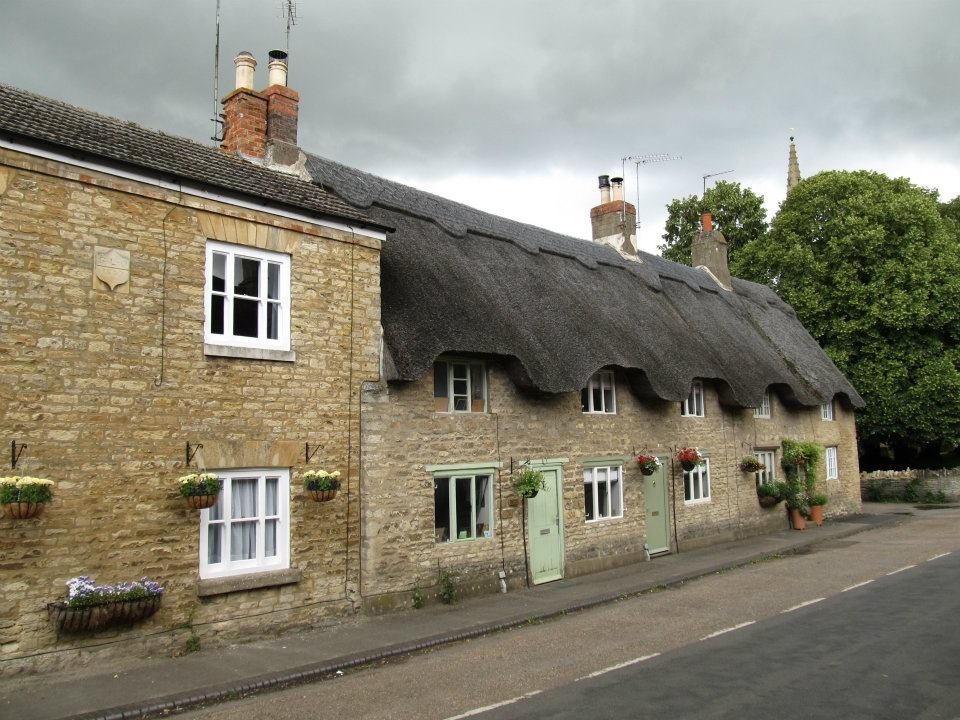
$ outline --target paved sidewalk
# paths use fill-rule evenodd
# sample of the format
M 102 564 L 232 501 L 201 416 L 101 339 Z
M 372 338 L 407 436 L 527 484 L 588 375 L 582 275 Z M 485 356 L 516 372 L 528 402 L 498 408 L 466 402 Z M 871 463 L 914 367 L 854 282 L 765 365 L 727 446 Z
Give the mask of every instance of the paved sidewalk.
M 813 545 L 903 521 L 913 512 L 912 506 L 869 506 L 863 515 L 796 532 L 791 530 L 662 557 L 646 562 L 517 591 L 465 600 L 451 606 L 438 605 L 376 617 L 361 617 L 330 629 L 288 634 L 278 638 L 216 648 L 177 658 L 153 658 L 117 667 L 100 666 L 42 676 L 14 677 L 0 681 L 0 717 L 22 720 L 58 720 L 62 718 L 133 718 L 169 713 L 294 683 L 323 679 L 339 671 L 502 630 L 607 603 L 663 585 L 675 584 L 747 563 L 767 555 L 798 553 Z

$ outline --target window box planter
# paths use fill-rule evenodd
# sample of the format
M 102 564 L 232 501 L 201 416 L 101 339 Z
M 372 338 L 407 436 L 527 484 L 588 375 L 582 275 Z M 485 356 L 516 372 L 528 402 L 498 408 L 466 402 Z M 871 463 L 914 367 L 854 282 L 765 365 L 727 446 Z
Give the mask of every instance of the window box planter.
M 160 607 L 162 595 L 131 600 L 121 600 L 83 607 L 71 607 L 64 601 L 47 604 L 48 616 L 56 626 L 59 633 L 84 632 L 93 632 L 119 625 L 129 625 L 153 615 Z
M 311 470 L 305 472 L 302 477 L 305 490 L 309 493 L 311 498 L 316 502 L 328 502 L 335 498 L 340 487 L 340 471 L 329 472 L 324 470 Z
M 43 511 L 45 505 L 51 501 L 53 496 L 52 489 L 53 482 L 46 479 L 22 476 L 0 477 L 0 503 L 6 516 L 15 519 L 28 519 L 38 517 Z
M 190 508 L 198 510 L 211 508 L 216 504 L 222 484 L 217 475 L 212 473 L 202 473 L 183 476 L 179 478 L 179 492 Z

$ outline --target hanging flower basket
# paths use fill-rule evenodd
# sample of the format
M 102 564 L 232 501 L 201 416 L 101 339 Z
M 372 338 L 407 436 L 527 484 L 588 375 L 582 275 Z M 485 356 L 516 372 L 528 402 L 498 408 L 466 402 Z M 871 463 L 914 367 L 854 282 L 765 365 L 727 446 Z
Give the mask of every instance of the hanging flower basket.
M 767 509 L 774 507 L 782 501 L 780 498 L 773 496 L 758 496 L 758 501 L 761 507 Z
M 305 472 L 302 477 L 305 490 L 307 490 L 314 501 L 319 502 L 325 502 L 333 500 L 336 496 L 341 484 L 339 480 L 340 472 L 338 471 L 329 472 L 324 470 L 311 470 Z
M 119 584 L 115 586 L 95 586 L 89 577 L 81 576 L 68 581 L 68 600 L 47 604 L 48 617 L 56 625 L 58 633 L 98 631 L 112 626 L 133 624 L 152 615 L 159 609 L 165 588 L 145 577 L 137 582 Z
M 523 468 L 517 475 L 512 482 L 515 494 L 522 499 L 531 499 L 536 497 L 539 491 L 545 487 L 543 472 L 529 468 Z
M 210 508 L 216 503 L 222 484 L 217 475 L 213 473 L 188 474 L 179 478 L 179 492 L 185 499 L 189 507 L 197 510 Z
M 748 473 L 754 473 L 766 469 L 766 465 L 762 462 L 754 455 L 747 455 L 742 458 L 739 463 L 739 468 L 741 472 Z
M 52 491 L 53 482 L 47 479 L 22 476 L 0 477 L 0 503 L 6 516 L 15 519 L 28 519 L 37 517 L 43 512 L 45 505 L 51 501 L 53 496 Z
M 641 454 L 636 458 L 641 472 L 645 476 L 650 476 L 660 468 L 662 463 L 658 457 L 648 454 Z
M 703 457 L 697 448 L 685 447 L 676 453 L 676 458 L 685 472 L 693 469 L 703 462 Z

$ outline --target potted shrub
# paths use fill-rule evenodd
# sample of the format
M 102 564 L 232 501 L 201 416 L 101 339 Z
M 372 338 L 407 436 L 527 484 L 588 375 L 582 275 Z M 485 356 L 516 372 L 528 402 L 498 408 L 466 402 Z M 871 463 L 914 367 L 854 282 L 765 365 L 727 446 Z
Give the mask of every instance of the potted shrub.
M 790 518 L 791 526 L 796 530 L 805 530 L 806 522 L 803 512 L 805 505 L 806 499 L 804 495 L 789 494 L 786 498 L 786 506 L 790 514 Z
M 513 488 L 516 494 L 521 498 L 534 498 L 540 490 L 544 489 L 545 485 L 544 477 L 542 472 L 528 468 L 523 468 L 516 476 L 513 481 Z
M 658 457 L 650 454 L 640 454 L 637 459 L 641 473 L 646 476 L 652 475 L 655 472 L 661 467 L 662 463 Z
M 216 474 L 204 472 L 196 474 L 188 474 L 179 478 L 179 491 L 181 496 L 185 498 L 190 508 L 197 509 L 203 509 L 210 508 L 216 503 L 222 484 Z
M 748 473 L 754 473 L 766 469 L 766 465 L 759 460 L 755 455 L 746 455 L 739 461 L 739 468 L 741 472 Z
M 810 518 L 818 527 L 823 525 L 823 507 L 828 503 L 828 496 L 824 494 L 811 494 L 808 499 Z
M 303 473 L 302 477 L 305 490 L 309 492 L 313 500 L 319 502 L 325 502 L 334 499 L 341 485 L 339 478 L 341 473 L 338 471 L 329 472 L 324 470 L 311 470 Z
M 786 485 L 782 482 L 776 481 L 774 482 L 762 483 L 757 485 L 757 493 L 759 504 L 764 508 L 771 508 L 783 501 L 786 495 Z
M 47 479 L 23 476 L 0 477 L 0 503 L 3 507 L 4 512 L 8 517 L 16 519 L 26 519 L 39 516 L 43 511 L 46 504 L 51 502 L 53 495 L 52 491 L 53 481 Z
M 703 462 L 703 457 L 697 448 L 685 447 L 676 453 L 676 457 L 684 471 L 690 471 Z
M 68 594 L 66 600 L 48 604 L 48 615 L 57 626 L 58 632 L 71 632 L 94 631 L 118 624 L 131 624 L 155 613 L 159 607 L 164 593 L 163 586 L 144 577 L 139 581 L 97 587 L 89 576 L 80 576 L 67 581 Z

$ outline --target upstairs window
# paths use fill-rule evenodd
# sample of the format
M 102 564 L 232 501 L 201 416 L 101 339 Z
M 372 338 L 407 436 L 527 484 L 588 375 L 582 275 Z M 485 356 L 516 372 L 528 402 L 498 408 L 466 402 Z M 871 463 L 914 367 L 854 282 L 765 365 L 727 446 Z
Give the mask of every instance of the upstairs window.
M 771 416 L 771 409 L 770 396 L 769 392 L 765 392 L 760 405 L 754 410 L 754 418 L 769 419 Z
M 206 247 L 205 292 L 205 323 L 204 342 L 214 345 L 281 350 L 290 350 L 290 255 L 212 241 L 208 241 Z
M 688 417 L 704 417 L 704 393 L 702 381 L 694 381 L 690 394 L 686 400 L 681 405 L 681 416 Z
M 486 413 L 487 401 L 486 374 L 484 364 L 478 361 L 440 360 L 434 363 L 434 409 L 440 412 L 473 413 Z
M 581 391 L 581 399 L 582 413 L 603 413 L 616 414 L 616 406 L 614 373 L 610 371 L 603 371 L 597 373 L 590 378 L 588 386 Z
M 834 421 L 834 411 L 833 402 L 832 400 L 828 402 L 821 405 L 821 419 L 824 421 Z
M 755 455 L 761 463 L 765 464 L 765 469 L 756 472 L 756 480 L 758 484 L 770 483 L 776 481 L 776 476 L 775 472 L 776 464 L 775 451 L 769 450 L 764 451 L 755 451 Z

